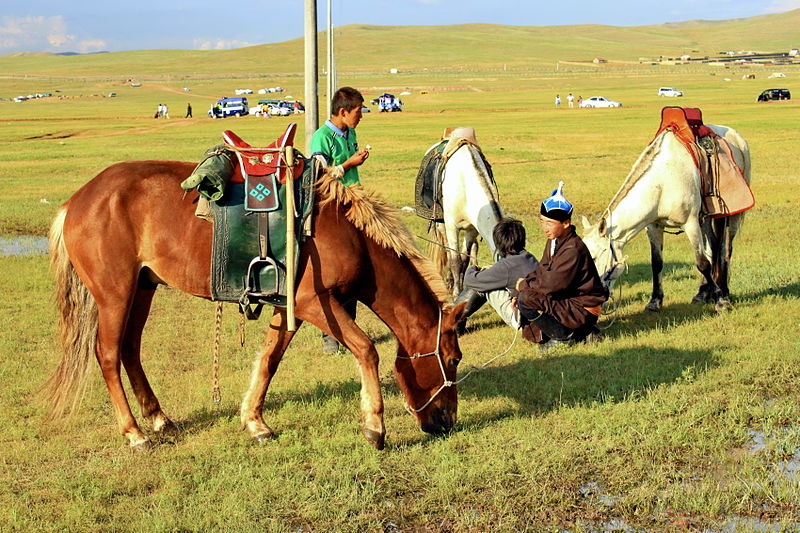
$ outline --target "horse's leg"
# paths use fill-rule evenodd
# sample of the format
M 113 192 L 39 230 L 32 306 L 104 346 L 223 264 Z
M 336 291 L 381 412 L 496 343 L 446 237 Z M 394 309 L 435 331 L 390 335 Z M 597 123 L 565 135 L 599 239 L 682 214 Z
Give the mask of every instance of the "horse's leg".
M 132 413 L 122 384 L 120 370 L 122 341 L 124 336 L 132 297 L 136 288 L 135 278 L 126 283 L 117 281 L 116 287 L 109 287 L 107 292 L 95 294 L 98 306 L 97 358 L 107 387 L 118 425 L 118 430 L 127 440 L 129 445 L 137 451 L 149 447 L 149 440 L 141 431 Z
M 652 281 L 653 286 L 651 299 L 644 309 L 648 312 L 659 312 L 662 306 L 664 293 L 662 284 L 663 256 L 664 228 L 656 224 L 651 224 L 647 226 L 647 233 L 650 244 L 651 251 Z
M 455 298 L 461 291 L 463 287 L 463 272 L 466 267 L 462 266 L 463 260 L 460 252 L 458 236 L 459 229 L 453 225 L 445 225 L 445 229 L 446 239 L 448 248 L 447 253 L 449 270 L 452 280 L 453 297 Z
M 296 332 L 287 330 L 286 309 L 276 307 L 270 322 L 262 350 L 254 363 L 251 376 L 250 385 L 242 401 L 240 412 L 240 418 L 242 425 L 254 440 L 261 442 L 274 436 L 273 430 L 264 423 L 262 412 L 266 394 L 272 378 L 275 374 L 285 351 Z M 298 330 L 302 322 L 298 321 L 297 326 Z
M 379 357 L 373 342 L 358 326 L 346 310 L 333 298 L 326 299 L 321 295 L 315 306 L 313 300 L 303 304 L 306 319 L 333 336 L 348 348 L 357 360 L 362 385 L 361 394 L 362 433 L 369 443 L 379 450 L 384 448 L 385 440 L 384 407 L 380 384 L 378 363 Z M 299 300 L 297 308 L 301 308 Z
M 692 303 L 706 303 L 710 301 L 719 290 L 714 282 L 712 275 L 712 255 L 711 250 L 713 246 L 713 235 L 710 234 L 710 226 L 705 222 L 702 228 L 698 220 L 690 220 L 683 227 L 695 253 L 696 264 L 697 268 L 702 275 L 705 282 L 701 284 L 697 294 L 692 299 Z
M 161 433 L 177 432 L 178 428 L 162 411 L 158 400 L 152 390 L 141 364 L 140 353 L 142 332 L 148 317 L 153 297 L 155 293 L 155 287 L 140 287 L 137 291 L 131 308 L 122 344 L 122 350 L 121 355 L 123 364 L 140 407 L 142 416 L 149 420 L 154 431 Z
M 733 222 L 728 217 L 712 220 L 713 228 L 716 238 L 716 244 L 713 250 L 713 265 L 712 272 L 713 278 L 719 290 L 719 296 L 715 302 L 715 311 L 724 311 L 730 309 L 732 305 L 729 298 L 729 289 L 728 284 L 729 266 L 732 250 L 733 231 L 731 227 Z

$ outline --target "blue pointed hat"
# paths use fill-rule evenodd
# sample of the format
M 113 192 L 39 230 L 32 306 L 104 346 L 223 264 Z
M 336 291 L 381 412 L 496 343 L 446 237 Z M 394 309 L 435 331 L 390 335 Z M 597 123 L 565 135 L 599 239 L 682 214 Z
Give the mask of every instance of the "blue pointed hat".
M 552 191 L 551 195 L 542 202 L 540 210 L 541 215 L 554 220 L 560 221 L 564 221 L 571 218 L 573 210 L 573 206 L 563 195 L 562 190 L 565 182 L 560 181 L 557 189 Z

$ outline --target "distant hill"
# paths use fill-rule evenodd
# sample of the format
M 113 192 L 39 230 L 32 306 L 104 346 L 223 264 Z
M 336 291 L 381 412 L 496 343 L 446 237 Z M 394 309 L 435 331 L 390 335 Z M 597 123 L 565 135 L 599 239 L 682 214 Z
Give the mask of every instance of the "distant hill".
M 455 69 L 539 68 L 553 65 L 557 61 L 589 61 L 599 55 L 611 61 L 637 61 L 639 57 L 678 56 L 686 53 L 694 56 L 717 55 L 720 51 L 739 50 L 774 52 L 800 47 L 800 9 L 783 13 L 720 21 L 697 20 L 636 27 L 592 25 L 527 27 L 486 24 L 470 24 L 446 26 L 392 26 L 350 25 L 334 29 L 339 72 L 384 72 L 389 68 L 397 68 L 401 71 L 450 68 Z M 18 54 L 0 56 L 0 72 L 11 74 L 136 76 L 141 75 L 177 75 L 195 73 L 302 73 L 303 45 L 302 38 L 284 42 L 220 51 L 177 50 L 146 50 L 97 54 L 64 55 Z M 325 42 L 323 32 L 319 40 L 322 58 Z

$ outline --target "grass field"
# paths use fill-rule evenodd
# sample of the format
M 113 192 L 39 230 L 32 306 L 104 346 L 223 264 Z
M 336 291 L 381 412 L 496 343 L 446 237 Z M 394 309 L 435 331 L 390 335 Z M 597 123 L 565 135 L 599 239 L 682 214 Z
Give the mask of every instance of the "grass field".
M 529 231 L 529 249 L 539 256 L 544 243 L 535 220 L 539 202 L 561 178 L 580 214 L 600 213 L 658 127 L 661 105 L 701 106 L 706 122 L 733 126 L 750 142 L 756 203 L 736 241 L 732 274 L 735 309 L 723 315 L 689 304 L 699 280 L 684 236 L 668 237 L 665 247 L 664 310 L 657 316 L 642 312 L 650 293 L 649 249 L 644 236 L 628 245 L 630 270 L 623 278 L 621 303 L 603 344 L 543 353 L 521 339 L 494 365 L 461 384 L 459 423 L 452 435 L 436 439 L 421 433 L 404 408 L 391 372 L 395 343 L 384 326 L 365 309 L 357 321 L 378 342 L 386 403 L 387 449 L 377 453 L 358 434 L 358 375 L 350 355 L 322 355 L 318 330 L 306 325 L 295 338 L 268 395 L 264 418 L 278 433 L 277 440 L 255 446 L 239 428 L 237 411 L 265 322 L 246 323 L 247 345 L 239 348 L 235 307 L 227 307 L 223 324 L 222 403 L 210 402 L 213 305 L 167 288 L 159 289 L 144 337 L 143 362 L 166 413 L 183 426 L 183 433 L 144 454 L 130 454 L 119 437 L 99 369 L 81 410 L 65 424 L 47 425 L 35 393 L 60 357 L 55 337 L 56 314 L 45 255 L 0 256 L 0 328 L 0 463 L 0 531 L 606 531 L 796 531 L 800 522 L 800 343 L 795 332 L 800 318 L 800 251 L 793 216 L 800 207 L 796 141 L 799 106 L 796 101 L 756 104 L 759 91 L 777 85 L 759 70 L 755 80 L 741 80 L 743 70 L 703 68 L 658 70 L 635 67 L 593 72 L 489 72 L 344 75 L 339 82 L 361 88 L 368 100 L 384 91 L 409 90 L 404 113 L 366 115 L 359 128 L 359 140 L 374 147 L 361 179 L 398 207 L 413 205 L 413 184 L 421 156 L 447 126 L 472 125 L 494 170 L 505 211 L 523 220 Z M 62 97 L 20 103 L 0 102 L 0 236 L 44 236 L 58 205 L 95 174 L 116 161 L 140 159 L 197 160 L 226 127 L 255 144 L 275 138 L 292 118 L 209 120 L 204 115 L 211 102 L 238 87 L 282 86 L 296 98 L 303 95 L 299 76 L 176 79 L 195 70 L 188 64 L 172 78 L 160 77 L 135 88 L 114 77 L 78 79 L 82 71 L 63 71 L 49 80 L 0 79 L 0 96 L 59 90 Z M 465 370 L 506 349 L 514 336 L 489 309 L 472 319 L 473 331 L 460 340 Z M 621 110 L 554 109 L 553 97 L 602 95 L 623 102 Z M 788 77 L 778 82 L 800 97 L 799 70 L 783 69 Z M 683 99 L 658 99 L 656 89 L 663 85 L 677 86 L 687 94 Z M 157 103 L 170 104 L 172 120 L 151 119 Z M 403 211 L 403 221 L 422 236 L 425 222 Z M 181 119 L 187 101 L 193 104 L 195 119 Z

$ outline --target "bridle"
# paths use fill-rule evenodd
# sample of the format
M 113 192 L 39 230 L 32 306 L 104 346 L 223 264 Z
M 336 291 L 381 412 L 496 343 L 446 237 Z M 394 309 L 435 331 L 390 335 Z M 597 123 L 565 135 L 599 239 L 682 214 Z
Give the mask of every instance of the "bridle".
M 438 313 L 438 322 L 436 342 L 436 346 L 434 351 L 425 353 L 415 353 L 409 356 L 397 356 L 397 359 L 414 360 L 432 356 L 436 357 L 443 379 L 443 383 L 431 397 L 420 408 L 413 408 L 406 402 L 404 403 L 406 410 L 412 413 L 418 413 L 427 408 L 438 395 L 447 388 L 456 385 L 459 381 L 452 381 L 448 379 L 445 371 L 443 358 L 440 349 L 441 343 L 442 321 L 442 310 L 440 306 Z
M 444 390 L 449 387 L 457 385 L 465 380 L 474 373 L 484 370 L 489 364 L 508 353 L 514 345 L 520 330 L 515 330 L 515 335 L 510 345 L 502 352 L 492 357 L 479 366 L 472 365 L 472 369 L 459 379 L 452 381 L 448 379 L 444 367 L 444 362 L 440 350 L 442 326 L 442 309 L 439 308 L 436 348 L 433 352 L 423 353 L 416 353 L 409 356 L 397 356 L 397 359 L 413 360 L 431 356 L 436 356 L 443 379 L 443 383 L 431 397 L 419 408 L 414 408 L 409 405 L 408 402 L 404 402 L 404 406 L 409 413 L 413 414 L 418 413 L 427 408 L 438 395 Z

